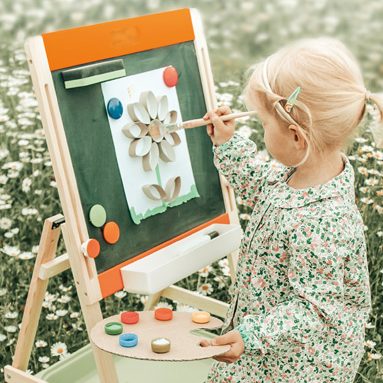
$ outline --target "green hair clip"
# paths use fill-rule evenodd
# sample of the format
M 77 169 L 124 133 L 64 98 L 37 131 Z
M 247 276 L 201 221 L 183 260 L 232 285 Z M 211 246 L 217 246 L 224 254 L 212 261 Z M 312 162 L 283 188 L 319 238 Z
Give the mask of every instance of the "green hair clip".
M 285 109 L 289 114 L 292 108 L 295 104 L 298 96 L 301 91 L 301 88 L 298 86 L 288 98 L 286 103 L 285 105 Z

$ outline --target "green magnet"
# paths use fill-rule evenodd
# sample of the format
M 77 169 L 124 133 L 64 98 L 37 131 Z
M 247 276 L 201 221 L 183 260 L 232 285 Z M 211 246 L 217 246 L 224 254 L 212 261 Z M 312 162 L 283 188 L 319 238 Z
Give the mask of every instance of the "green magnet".
M 122 333 L 123 331 L 123 327 L 121 323 L 117 322 L 110 322 L 106 324 L 105 325 L 104 330 L 105 328 L 105 333 L 109 335 L 118 335 Z
M 97 205 L 93 205 L 91 209 L 90 208 L 89 217 L 90 221 L 95 227 L 99 227 L 103 226 L 106 221 L 106 212 L 104 208 L 104 207 L 99 204 L 95 204 Z

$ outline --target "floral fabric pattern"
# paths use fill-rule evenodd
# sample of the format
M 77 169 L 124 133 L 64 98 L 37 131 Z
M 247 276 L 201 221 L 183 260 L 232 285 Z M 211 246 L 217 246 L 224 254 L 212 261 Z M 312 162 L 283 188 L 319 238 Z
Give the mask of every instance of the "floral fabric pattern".
M 205 383 L 250 382 L 267 383 L 352 383 L 364 352 L 365 325 L 371 310 L 371 298 L 363 221 L 355 203 L 354 184 L 354 171 L 347 157 L 343 153 L 344 171 L 327 183 L 303 189 L 294 189 L 286 183 L 295 170 L 277 163 L 259 161 L 255 155 L 257 149 L 254 142 L 241 136 L 236 132 L 229 141 L 213 148 L 215 166 L 227 180 L 243 203 L 253 209 L 241 243 L 236 278 L 229 290 L 231 301 L 221 334 L 236 328 L 244 339 L 245 350 L 238 361 L 229 364 L 215 360 Z

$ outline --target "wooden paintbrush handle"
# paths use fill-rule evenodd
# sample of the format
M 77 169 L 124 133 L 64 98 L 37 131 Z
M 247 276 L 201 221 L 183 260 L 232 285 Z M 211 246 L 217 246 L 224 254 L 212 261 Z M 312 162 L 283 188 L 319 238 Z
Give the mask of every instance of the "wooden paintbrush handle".
M 179 128 L 188 129 L 198 127 L 210 124 L 211 122 L 209 118 L 209 120 L 205 120 L 202 118 L 199 119 L 189 120 L 182 123 L 181 127 Z M 227 121 L 233 119 L 244 117 L 247 116 L 254 115 L 257 113 L 254 111 L 250 111 L 246 112 L 243 112 L 233 113 L 226 115 L 220 116 L 221 121 Z

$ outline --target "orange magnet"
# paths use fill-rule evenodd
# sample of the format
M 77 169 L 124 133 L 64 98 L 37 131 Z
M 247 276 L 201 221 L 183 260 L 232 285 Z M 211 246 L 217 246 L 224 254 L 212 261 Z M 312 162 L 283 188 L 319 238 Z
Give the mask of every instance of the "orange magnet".
M 100 251 L 100 243 L 95 239 L 88 239 L 88 240 L 84 242 L 81 246 L 81 250 L 84 255 L 90 258 L 95 258 L 99 255 Z
M 163 321 L 167 321 L 172 319 L 173 317 L 173 312 L 171 309 L 167 308 L 159 308 L 154 311 L 154 313 L 155 319 Z
M 103 234 L 104 238 L 107 243 L 112 244 L 116 243 L 119 239 L 120 234 L 120 230 L 118 225 L 117 223 L 113 221 L 109 221 L 104 225 L 103 230 Z
M 176 85 L 178 81 L 178 74 L 176 68 L 173 67 L 173 66 L 169 66 L 164 70 L 163 75 L 163 79 L 165 83 L 168 87 L 172 87 Z
M 208 323 L 210 320 L 210 313 L 209 313 L 205 311 L 194 311 L 196 312 L 192 312 L 192 321 L 199 324 Z
M 136 324 L 139 320 L 139 314 L 136 312 L 131 311 L 121 312 L 121 322 L 125 324 Z

